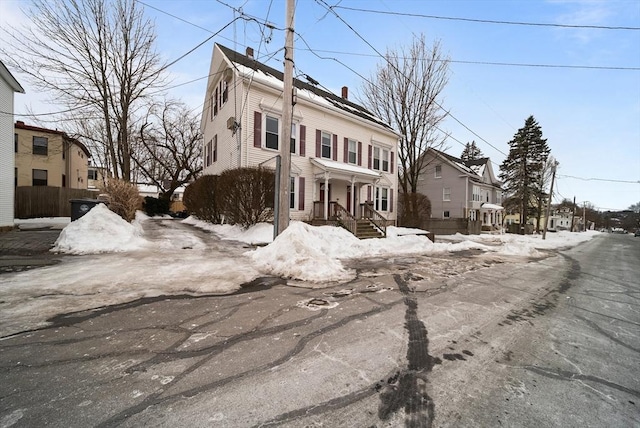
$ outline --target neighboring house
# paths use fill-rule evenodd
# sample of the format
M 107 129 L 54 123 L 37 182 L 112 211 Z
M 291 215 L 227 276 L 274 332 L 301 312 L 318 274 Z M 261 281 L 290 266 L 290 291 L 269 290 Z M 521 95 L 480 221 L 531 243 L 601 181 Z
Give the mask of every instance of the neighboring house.
M 111 177 L 110 173 L 107 168 L 91 165 L 91 159 L 89 159 L 87 174 L 88 181 L 87 182 L 87 188 L 90 190 L 98 190 L 104 188 L 106 183 L 106 179 Z
M 0 229 L 11 229 L 14 225 L 14 203 L 15 193 L 14 184 L 15 166 L 13 136 L 14 93 L 25 93 L 24 89 L 0 60 Z
M 290 218 L 297 220 L 320 220 L 329 223 L 340 213 L 341 220 L 378 217 L 383 226 L 395 224 L 397 208 L 397 179 L 396 160 L 399 135 L 363 107 L 348 100 L 348 88 L 342 87 L 342 97 L 320 89 L 314 79 L 308 78 L 311 84 L 295 79 L 293 119 L 291 142 L 282 141 L 283 73 L 254 60 L 251 47 L 245 56 L 216 43 L 214 47 L 201 123 L 204 139 L 204 174 L 217 174 L 228 169 L 260 166 L 273 168 L 282 143 L 291 147 Z
M 548 230 L 557 231 L 570 230 L 572 221 L 573 214 L 570 208 L 564 207 L 566 208 L 552 208 L 549 218 L 549 221 L 547 226 Z
M 59 187 L 75 189 L 88 189 L 88 162 L 90 154 L 87 148 L 77 140 L 69 136 L 65 132 L 28 125 L 18 120 L 15 124 L 15 186 L 42 186 Z
M 430 147 L 424 154 L 427 166 L 420 179 L 417 191 L 427 196 L 431 202 L 431 219 L 463 219 L 470 222 L 479 221 L 482 230 L 500 230 L 503 222 L 504 210 L 502 203 L 503 192 L 501 186 L 495 175 L 489 158 L 483 158 L 467 162 Z
M 183 199 L 186 185 L 178 187 L 172 194 L 169 208 L 171 212 L 180 212 L 185 210 Z M 138 183 L 137 185 L 139 193 L 142 198 L 149 197 L 158 198 L 162 192 L 162 190 L 158 185 L 150 184 Z

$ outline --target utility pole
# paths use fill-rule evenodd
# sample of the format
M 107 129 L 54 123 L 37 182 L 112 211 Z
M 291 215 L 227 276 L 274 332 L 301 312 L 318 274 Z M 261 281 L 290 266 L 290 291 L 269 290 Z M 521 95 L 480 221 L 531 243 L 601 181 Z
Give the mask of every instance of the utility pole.
M 586 202 L 583 202 L 583 222 L 582 220 L 583 226 L 583 231 L 586 231 Z
M 281 163 L 280 174 L 280 184 L 279 189 L 276 189 L 279 193 L 277 220 L 276 226 L 278 235 L 284 231 L 289 225 L 290 208 L 290 183 L 291 155 L 290 146 L 292 126 L 293 100 L 293 68 L 294 62 L 293 58 L 294 34 L 294 0 L 287 0 L 286 4 L 285 21 L 284 75 L 283 80 L 284 87 L 283 92 L 282 137 L 280 144 Z
M 571 230 L 569 231 L 573 232 L 574 227 L 574 223 L 576 206 L 575 202 L 576 198 L 574 195 L 573 202 L 572 211 L 571 226 Z
M 552 200 L 554 181 L 555 181 L 556 167 L 558 163 L 559 162 L 554 162 L 552 168 L 552 177 L 549 196 L 549 200 L 547 206 L 545 218 L 545 222 L 544 226 L 542 239 L 545 240 L 549 221 L 551 204 Z

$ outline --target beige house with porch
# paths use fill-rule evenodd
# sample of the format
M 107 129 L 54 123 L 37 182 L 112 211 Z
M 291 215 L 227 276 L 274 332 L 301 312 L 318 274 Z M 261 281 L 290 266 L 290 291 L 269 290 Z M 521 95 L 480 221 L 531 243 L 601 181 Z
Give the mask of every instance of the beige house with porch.
M 227 169 L 258 166 L 274 168 L 281 144 L 289 144 L 291 153 L 290 202 L 290 217 L 294 220 L 323 222 L 328 223 L 339 219 L 342 224 L 368 221 L 383 234 L 386 226 L 395 224 L 397 209 L 397 148 L 399 136 L 393 129 L 364 108 L 348 99 L 348 89 L 343 86 L 341 97 L 320 88 L 318 82 L 307 76 L 307 82 L 295 79 L 295 88 L 291 142 L 282 142 L 283 73 L 257 61 L 250 47 L 244 55 L 216 43 L 213 52 L 201 123 L 204 139 L 204 174 L 218 174 Z

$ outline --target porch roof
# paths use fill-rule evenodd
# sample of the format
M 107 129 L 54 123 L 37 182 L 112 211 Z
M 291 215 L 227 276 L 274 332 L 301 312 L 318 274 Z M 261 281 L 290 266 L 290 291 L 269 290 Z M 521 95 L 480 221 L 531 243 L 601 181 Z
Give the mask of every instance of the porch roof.
M 355 177 L 361 179 L 361 180 L 374 181 L 381 178 L 381 173 L 359 166 L 335 161 L 323 158 L 310 158 L 311 163 L 315 166 L 326 172 L 335 173 L 340 176 Z
M 504 210 L 504 206 L 503 208 L 502 206 L 488 203 L 484 203 L 483 205 L 482 203 L 481 209 L 492 210 Z

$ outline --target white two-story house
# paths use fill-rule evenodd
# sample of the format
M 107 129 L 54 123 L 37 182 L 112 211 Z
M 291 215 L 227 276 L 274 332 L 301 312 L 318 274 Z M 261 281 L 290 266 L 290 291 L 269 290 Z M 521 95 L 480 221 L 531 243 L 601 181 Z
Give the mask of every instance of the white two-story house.
M 424 194 L 430 199 L 432 211 L 431 217 L 439 219 L 465 219 L 472 222 L 479 221 L 482 230 L 495 230 L 501 228 L 504 216 L 504 209 L 501 204 L 503 195 L 501 184 L 494 174 L 492 165 L 489 158 L 465 161 L 430 147 L 424 154 L 427 167 L 421 177 L 417 191 Z
M 289 145 L 291 154 L 290 199 L 290 219 L 306 221 L 316 219 L 327 220 L 339 211 L 355 218 L 379 216 L 385 226 L 395 224 L 397 208 L 397 148 L 399 136 L 394 130 L 361 106 L 348 100 L 348 89 L 343 87 L 341 97 L 320 88 L 315 80 L 308 78 L 310 83 L 294 79 L 293 119 L 290 142 L 282 142 L 283 73 L 257 61 L 250 47 L 244 55 L 216 43 L 214 47 L 201 123 L 204 139 L 204 174 L 218 174 L 227 169 L 259 166 L 273 168 L 282 143 Z

